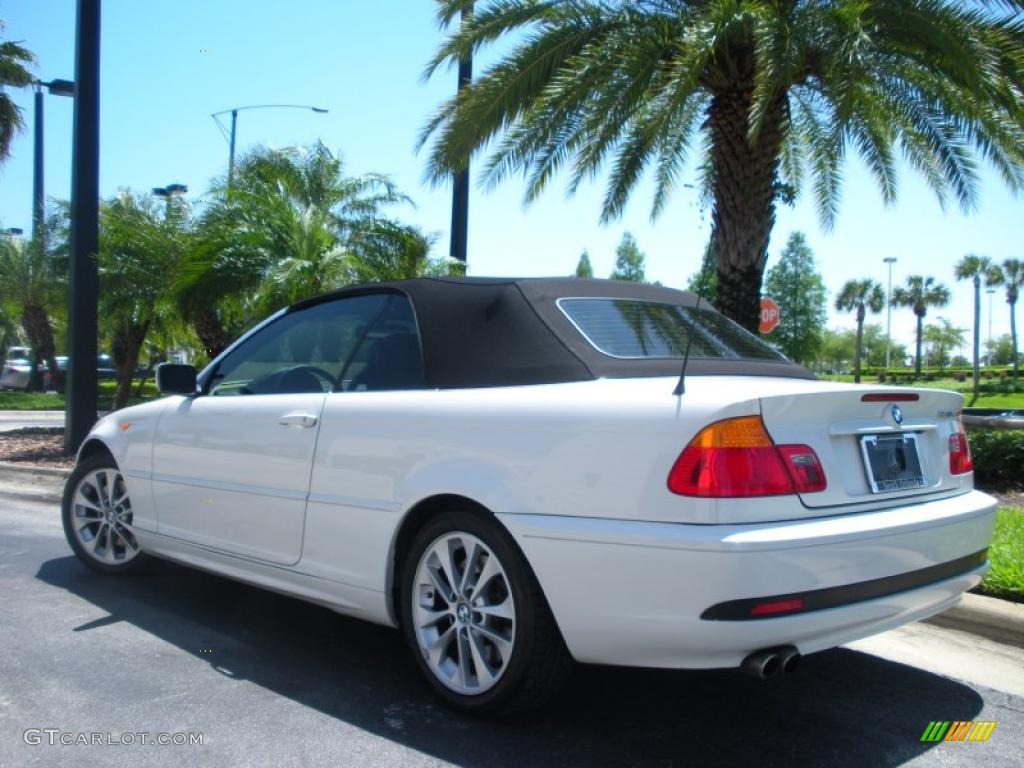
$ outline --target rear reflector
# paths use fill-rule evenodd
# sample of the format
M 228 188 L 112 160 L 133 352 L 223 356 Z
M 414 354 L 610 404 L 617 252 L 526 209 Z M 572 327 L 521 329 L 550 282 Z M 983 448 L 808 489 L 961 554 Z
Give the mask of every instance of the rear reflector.
M 748 497 L 818 492 L 826 488 L 824 472 L 813 449 L 805 445 L 774 445 L 759 416 L 746 416 L 715 422 L 697 434 L 678 457 L 668 476 L 668 487 L 675 494 L 702 497 Z
M 763 616 L 804 610 L 804 602 L 802 598 L 790 599 L 759 603 L 752 606 L 749 612 L 751 616 Z
M 919 401 L 919 393 L 894 392 L 886 393 L 876 393 L 864 394 L 861 399 L 862 402 L 904 402 Z

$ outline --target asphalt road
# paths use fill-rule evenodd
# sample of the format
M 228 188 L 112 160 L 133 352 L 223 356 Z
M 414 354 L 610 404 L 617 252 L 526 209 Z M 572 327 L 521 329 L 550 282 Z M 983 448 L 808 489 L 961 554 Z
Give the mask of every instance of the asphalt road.
M 578 669 L 567 691 L 541 712 L 500 723 L 458 717 L 435 702 L 394 631 L 343 618 L 327 610 L 163 562 L 126 581 L 96 575 L 82 567 L 67 550 L 54 506 L 0 498 L 0 766 L 180 766 L 457 765 L 479 768 L 550 766 L 865 766 L 1024 766 L 1024 697 L 846 648 L 809 656 L 795 675 L 765 683 L 728 672 L 662 672 L 588 667 Z M 930 719 L 999 721 L 988 742 L 920 743 L 919 739 Z M 105 744 L 58 744 L 83 732 L 122 740 L 127 733 L 202 733 L 203 745 Z M 27 729 L 57 729 L 56 743 L 25 744 Z

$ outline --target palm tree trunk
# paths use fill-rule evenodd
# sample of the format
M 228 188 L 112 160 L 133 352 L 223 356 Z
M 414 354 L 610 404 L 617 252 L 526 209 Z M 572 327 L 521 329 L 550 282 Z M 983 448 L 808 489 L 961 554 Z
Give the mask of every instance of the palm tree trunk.
M 216 310 L 211 306 L 198 312 L 193 319 L 193 327 L 203 346 L 206 354 L 211 359 L 217 356 L 228 344 L 227 335 Z
M 915 371 L 915 379 L 920 379 L 921 375 L 921 361 L 922 343 L 923 321 L 923 315 L 917 313 L 916 338 Z
M 1010 320 L 1011 340 L 1013 375 L 1015 379 L 1018 377 L 1018 342 L 1015 318 L 1016 299 L 1010 302 Z
M 115 393 L 111 409 L 117 410 L 126 406 L 131 392 L 131 387 L 141 348 L 152 320 L 147 319 L 140 325 L 132 325 L 119 327 L 114 334 L 112 342 L 112 351 L 115 363 L 117 379 Z
M 36 391 L 40 388 L 38 365 L 39 361 L 45 361 L 52 376 L 56 375 L 57 369 L 55 357 L 55 346 L 52 327 L 45 308 L 33 302 L 27 302 L 23 307 L 21 318 L 22 327 L 33 349 L 32 371 L 30 379 L 29 390 Z
M 975 275 L 973 279 L 974 287 L 974 318 L 973 341 L 973 397 L 972 404 L 977 401 L 979 395 L 980 373 L 979 369 L 980 347 L 980 332 L 981 302 L 980 295 L 981 279 L 979 275 Z
M 753 333 L 758 333 L 760 295 L 769 239 L 775 219 L 776 185 L 783 126 L 786 116 L 787 102 L 781 97 L 774 103 L 756 140 L 749 141 L 749 125 L 753 87 L 718 92 L 713 97 L 707 113 L 711 136 L 713 206 L 712 247 L 717 263 L 717 308 L 727 316 Z
M 862 304 L 858 306 L 857 315 L 857 327 L 855 349 L 855 383 L 861 383 L 861 378 L 862 341 L 864 318 L 865 320 L 865 306 Z

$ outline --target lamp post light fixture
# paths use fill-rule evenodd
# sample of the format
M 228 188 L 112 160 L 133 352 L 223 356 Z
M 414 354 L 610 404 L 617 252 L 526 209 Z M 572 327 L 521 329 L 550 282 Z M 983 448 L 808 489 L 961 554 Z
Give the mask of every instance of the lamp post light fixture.
M 238 107 L 210 114 L 222 132 L 226 134 L 229 141 L 228 189 L 232 185 L 235 160 L 235 155 L 238 111 L 257 109 L 270 109 L 277 108 L 309 110 L 319 114 L 326 114 L 329 110 L 324 108 L 308 105 L 284 104 L 264 104 Z M 231 122 L 230 131 L 223 126 L 218 117 L 231 113 Z
M 23 233 L 23 229 L 18 227 L 5 228 L 7 229 L 2 230 L 2 233 L 8 236 L 21 236 Z
M 897 261 L 897 257 L 885 257 L 883 260 L 888 266 L 887 310 L 886 360 L 886 366 L 887 372 L 891 365 L 890 349 L 891 347 L 891 326 L 892 308 L 891 304 L 892 296 L 892 265 Z

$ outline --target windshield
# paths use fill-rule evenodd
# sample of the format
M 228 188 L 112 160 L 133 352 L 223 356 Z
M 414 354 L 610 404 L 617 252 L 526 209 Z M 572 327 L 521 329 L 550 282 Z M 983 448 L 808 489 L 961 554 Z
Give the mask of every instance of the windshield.
M 641 300 L 605 298 L 562 298 L 557 305 L 590 344 L 605 355 L 627 359 L 672 358 L 684 356 L 691 336 L 690 357 L 697 358 L 785 361 L 785 357 L 765 342 L 714 310 Z

